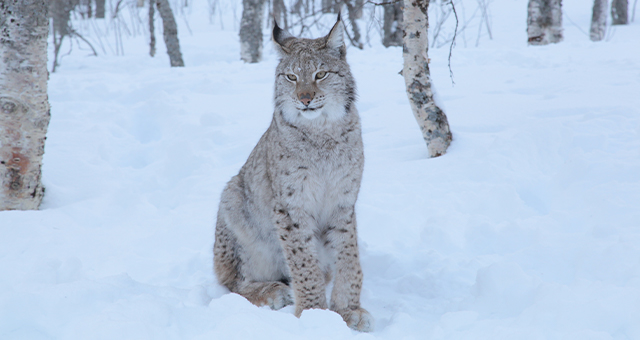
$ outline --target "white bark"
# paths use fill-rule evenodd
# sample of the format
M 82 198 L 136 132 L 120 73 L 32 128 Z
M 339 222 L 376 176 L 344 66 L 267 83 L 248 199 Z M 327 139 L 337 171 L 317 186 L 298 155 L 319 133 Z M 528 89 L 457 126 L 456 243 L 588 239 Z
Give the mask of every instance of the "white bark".
M 593 41 L 600 41 L 604 39 L 606 32 L 606 24 L 607 16 L 608 0 L 594 0 L 593 10 L 592 17 L 590 33 L 590 39 Z
M 44 189 L 41 183 L 41 168 L 45 137 L 50 115 L 47 93 L 47 39 L 49 30 L 48 9 L 47 0 L 2 0 L 0 4 L 0 179 L 0 210 L 29 210 L 38 208 L 44 195 Z
M 262 42 L 263 38 L 262 31 L 263 16 L 265 0 L 243 0 L 243 11 L 240 30 L 239 34 L 241 43 L 241 59 L 248 63 L 256 63 L 260 61 L 262 56 Z
M 408 97 L 414 114 L 427 145 L 430 157 L 436 157 L 445 153 L 452 139 L 447 118 L 443 111 L 438 107 L 434 101 L 428 64 L 428 10 L 429 0 L 404 0 L 404 10 L 403 15 L 404 35 L 403 39 L 404 45 L 403 51 L 404 63 L 403 74 L 405 81 Z
M 527 24 L 528 42 L 531 45 L 546 45 L 550 43 L 557 43 L 563 41 L 562 16 L 562 0 L 529 0 Z

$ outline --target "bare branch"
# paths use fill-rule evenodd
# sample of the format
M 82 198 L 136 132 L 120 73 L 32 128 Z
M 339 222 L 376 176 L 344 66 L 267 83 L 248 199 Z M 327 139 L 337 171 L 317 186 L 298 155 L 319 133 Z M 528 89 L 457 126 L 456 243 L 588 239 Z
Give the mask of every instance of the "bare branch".
M 377 3 L 369 0 L 364 3 L 366 4 L 371 4 L 375 6 L 382 6 L 391 5 L 396 3 L 403 2 L 400 0 L 396 0 L 388 2 L 381 3 Z
M 90 47 L 93 52 L 94 57 L 95 56 L 99 56 L 98 55 L 95 49 L 90 42 L 86 39 L 79 33 L 74 29 L 72 28 L 70 28 L 70 34 L 75 37 L 78 38 L 83 41 Z
M 459 22 L 457 13 L 455 7 L 453 3 L 453 0 L 449 0 L 451 1 L 449 2 L 451 6 L 456 20 L 456 24 L 453 38 L 451 42 L 448 59 L 448 65 L 450 73 L 450 77 L 452 82 L 452 86 L 456 84 L 455 83 L 453 79 L 453 74 L 452 70 L 451 65 L 452 50 L 455 44 L 456 36 L 457 38 L 458 24 Z

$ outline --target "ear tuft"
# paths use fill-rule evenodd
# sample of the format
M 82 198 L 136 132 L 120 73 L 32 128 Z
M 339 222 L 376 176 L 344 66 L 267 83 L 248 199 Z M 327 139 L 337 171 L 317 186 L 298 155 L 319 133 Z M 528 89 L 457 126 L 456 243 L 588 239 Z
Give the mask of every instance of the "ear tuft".
M 329 33 L 326 37 L 326 47 L 333 50 L 338 51 L 342 57 L 346 52 L 346 48 L 344 45 L 344 26 L 341 20 L 341 13 L 339 13 L 336 22 L 333 27 Z
M 287 54 L 291 51 L 285 46 L 285 41 L 289 39 L 294 38 L 290 33 L 282 29 L 278 26 L 277 22 L 274 17 L 274 27 L 272 33 L 272 38 L 276 46 L 276 49 L 282 54 Z

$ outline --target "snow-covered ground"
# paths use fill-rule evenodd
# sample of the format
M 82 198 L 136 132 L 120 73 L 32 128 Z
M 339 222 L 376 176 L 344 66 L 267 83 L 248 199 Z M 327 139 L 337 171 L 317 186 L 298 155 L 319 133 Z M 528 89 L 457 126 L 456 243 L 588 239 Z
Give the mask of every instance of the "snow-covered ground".
M 157 58 L 148 57 L 144 36 L 124 40 L 126 56 L 102 55 L 96 58 L 77 50 L 64 58 L 48 84 L 52 111 L 43 169 L 46 196 L 41 211 L 0 211 L 0 339 L 337 339 L 354 338 L 425 339 L 640 339 L 640 21 L 613 30 L 608 41 L 593 43 L 578 28 L 588 30 L 592 4 L 585 0 L 564 0 L 565 28 L 565 42 L 552 46 L 526 47 L 526 0 L 491 1 L 493 40 L 484 39 L 477 48 L 472 37 L 466 49 L 460 41 L 453 54 L 454 87 L 449 78 L 446 48 L 430 50 L 432 77 L 455 138 L 446 156 L 427 160 L 427 151 L 409 107 L 403 85 L 401 48 L 384 48 L 376 41 L 362 51 L 350 47 L 347 56 L 358 84 L 366 160 L 364 178 L 357 207 L 362 264 L 365 276 L 362 303 L 377 319 L 374 333 L 363 334 L 350 330 L 335 312 L 308 310 L 297 320 L 290 306 L 279 311 L 256 307 L 218 285 L 212 272 L 213 231 L 219 196 L 224 185 L 237 171 L 271 120 L 275 55 L 268 45 L 263 63 L 248 65 L 240 61 L 236 31 L 209 24 L 204 0 L 194 0 L 189 33 L 184 20 L 178 20 L 186 68 L 170 68 L 161 39 Z

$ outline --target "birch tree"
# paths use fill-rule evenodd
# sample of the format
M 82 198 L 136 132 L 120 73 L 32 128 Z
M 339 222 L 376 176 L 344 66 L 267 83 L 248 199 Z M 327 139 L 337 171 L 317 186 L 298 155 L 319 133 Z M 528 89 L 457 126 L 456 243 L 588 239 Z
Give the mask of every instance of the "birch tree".
M 48 0 L 1 0 L 0 5 L 0 181 L 0 210 L 27 210 L 38 209 L 44 194 L 44 188 L 41 183 L 41 168 L 44 151 L 45 136 L 50 117 L 47 89 L 48 72 L 47 67 L 47 39 L 49 31 Z
M 155 12 L 154 8 L 154 2 L 155 1 L 151 0 L 149 1 L 148 16 L 148 20 L 150 36 L 150 52 L 149 52 L 151 57 L 154 57 L 156 52 L 156 42 L 155 33 L 154 16 Z
M 593 10 L 591 23 L 590 34 L 590 39 L 593 41 L 600 41 L 605 38 L 606 30 L 607 11 L 608 5 L 608 0 L 594 0 Z
M 170 63 L 172 67 L 182 67 L 184 66 L 178 38 L 178 31 L 174 16 L 170 6 L 168 0 L 156 0 L 156 6 L 163 22 L 163 35 L 168 54 L 170 58 Z
M 628 0 L 613 0 L 612 3 L 611 9 L 612 21 L 612 25 L 626 25 L 628 22 Z
M 243 0 L 243 10 L 239 33 L 241 45 L 241 59 L 248 63 L 256 63 L 260 61 L 262 56 L 263 39 L 262 28 L 263 17 L 265 0 Z
M 58 59 L 63 40 L 71 35 L 70 23 L 71 13 L 80 2 L 76 0 L 49 0 L 49 12 L 52 19 L 52 25 L 53 31 L 52 33 L 54 49 L 54 58 L 52 72 L 56 71 L 57 66 L 59 66 Z
M 272 3 L 272 14 L 276 21 L 283 25 L 283 28 L 288 31 L 289 27 L 288 23 L 287 10 L 284 0 L 273 0 Z
M 403 40 L 404 46 L 403 50 L 404 64 L 403 72 L 408 98 L 417 121 L 427 145 L 430 157 L 437 157 L 444 154 L 450 144 L 452 137 L 446 115 L 435 103 L 433 95 L 428 62 L 428 10 L 429 0 L 404 0 L 403 24 L 404 32 Z
M 400 2 L 387 1 L 387 3 L 383 6 L 384 10 L 383 19 L 383 36 L 382 43 L 385 47 L 394 46 L 402 46 L 402 3 Z
M 96 0 L 96 7 L 95 18 L 105 18 L 105 0 Z
M 351 26 L 352 34 L 347 34 L 347 38 L 348 37 L 352 45 L 360 49 L 363 49 L 363 45 L 360 40 L 361 40 L 361 35 L 356 19 L 359 19 L 358 15 L 362 15 L 362 10 L 356 8 L 356 1 L 345 1 L 344 4 L 347 8 L 347 16 Z
M 528 6 L 527 29 L 529 45 L 546 45 L 550 43 L 557 43 L 563 41 L 562 16 L 562 0 L 529 0 Z

